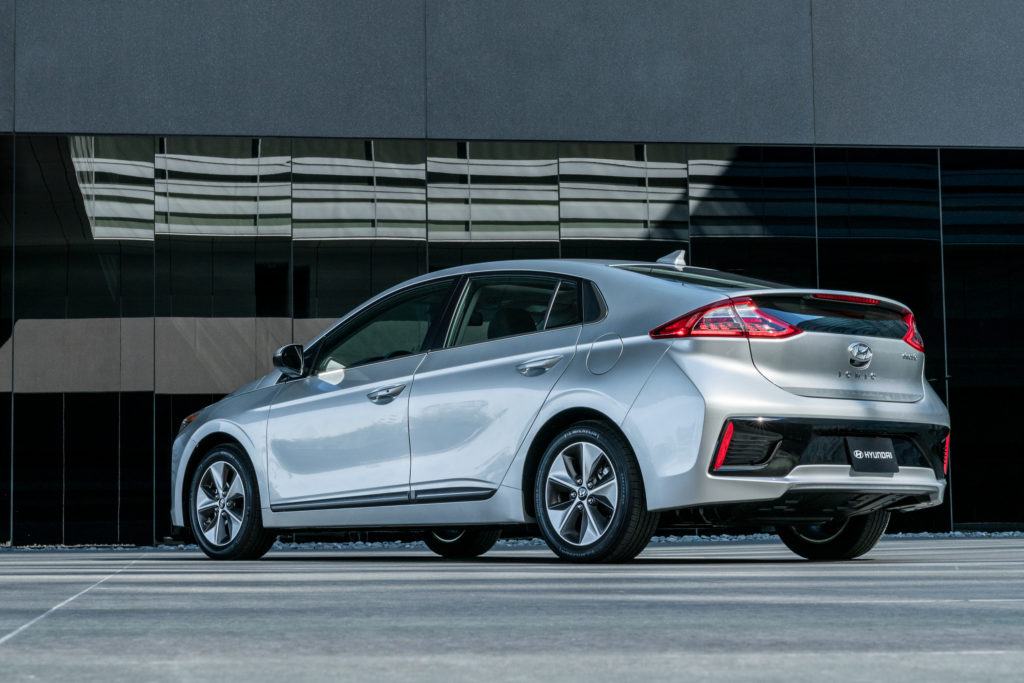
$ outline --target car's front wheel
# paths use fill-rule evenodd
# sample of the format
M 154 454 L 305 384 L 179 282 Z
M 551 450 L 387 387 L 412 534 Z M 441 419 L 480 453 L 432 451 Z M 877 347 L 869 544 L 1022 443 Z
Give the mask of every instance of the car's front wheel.
M 890 515 L 888 511 L 881 510 L 866 514 L 820 524 L 807 525 L 777 526 L 776 531 L 785 545 L 798 555 L 811 560 L 844 560 L 856 558 L 870 551 L 882 536 L 889 522 Z
M 424 536 L 424 541 L 431 550 L 440 556 L 451 559 L 467 559 L 476 557 L 485 553 L 490 550 L 500 537 L 501 533 L 500 529 L 451 528 L 453 529 L 433 529 L 426 532 Z
M 647 511 L 641 474 L 632 449 L 622 436 L 601 422 L 585 420 L 565 430 L 552 441 L 539 462 L 534 485 L 534 509 L 539 528 L 549 547 L 563 559 L 579 562 L 620 562 L 632 559 L 646 547 L 656 527 L 659 514 Z
M 205 554 L 213 559 L 224 560 L 258 559 L 268 551 L 276 538 L 276 533 L 264 529 L 260 516 L 259 494 L 252 468 L 247 458 L 231 445 L 225 444 L 214 447 L 203 457 L 193 475 L 190 488 L 189 507 L 191 527 L 196 541 Z

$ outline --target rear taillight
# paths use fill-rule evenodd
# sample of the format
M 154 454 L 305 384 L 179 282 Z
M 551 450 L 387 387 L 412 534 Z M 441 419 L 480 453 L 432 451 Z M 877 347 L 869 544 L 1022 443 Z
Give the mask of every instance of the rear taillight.
M 711 304 L 692 311 L 651 331 L 650 336 L 655 339 L 690 337 L 730 337 L 783 338 L 799 334 L 801 330 L 759 309 L 751 299 L 745 298 Z
M 924 352 L 923 339 L 917 327 L 913 313 L 908 310 L 904 313 L 903 321 L 907 326 L 908 330 L 903 339 L 908 345 L 921 352 Z
M 943 470 L 944 474 L 948 474 L 949 454 L 949 446 L 950 436 L 948 433 L 944 441 Z
M 733 422 L 728 422 L 721 441 L 721 442 L 717 451 L 713 466 L 713 470 L 718 470 L 723 464 L 731 442 L 734 430 Z

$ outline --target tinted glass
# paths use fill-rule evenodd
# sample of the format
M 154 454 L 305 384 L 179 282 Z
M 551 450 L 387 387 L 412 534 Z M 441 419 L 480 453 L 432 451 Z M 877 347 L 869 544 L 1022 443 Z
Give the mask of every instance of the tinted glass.
M 950 408 L 954 420 L 949 463 L 954 477 L 952 495 L 957 522 L 1024 522 L 1024 511 L 1018 503 L 1019 482 L 1024 475 L 1024 465 L 1013 429 L 998 428 L 1015 422 L 1019 391 L 1024 382 L 1024 369 L 1013 359 L 1024 344 L 1024 283 L 1020 266 L 1024 261 L 1024 150 L 941 150 L 945 285 L 949 357 Z
M 421 352 L 431 328 L 442 316 L 454 282 L 447 280 L 441 282 L 423 286 L 394 296 L 378 304 L 346 325 L 338 338 L 332 338 L 319 355 L 314 372 L 328 372 Z
M 788 282 L 798 286 L 812 287 L 816 285 L 815 219 L 813 153 L 811 148 L 791 148 L 714 145 L 690 145 L 689 149 L 691 249 L 687 259 L 688 264 L 718 269 L 757 278 Z
M 643 145 L 614 143 L 560 143 L 559 148 L 559 185 L 561 232 L 563 238 L 648 238 L 650 218 L 648 202 L 645 150 Z
M 457 346 L 533 332 L 543 328 L 558 280 L 551 278 L 528 276 L 484 276 L 471 279 L 458 308 L 447 346 Z
M 580 306 L 579 297 L 579 289 L 575 281 L 561 280 L 559 284 L 543 329 L 551 329 L 559 327 L 578 324 L 580 320 L 579 310 Z

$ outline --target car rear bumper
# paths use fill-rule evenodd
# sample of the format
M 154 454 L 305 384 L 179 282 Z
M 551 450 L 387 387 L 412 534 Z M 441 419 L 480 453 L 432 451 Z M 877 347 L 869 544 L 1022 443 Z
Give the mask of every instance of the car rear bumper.
M 649 509 L 662 510 L 779 501 L 778 505 L 788 509 L 787 496 L 799 495 L 801 508 L 811 508 L 819 494 L 832 493 L 848 501 L 836 509 L 868 511 L 851 501 L 861 495 L 884 500 L 884 509 L 912 509 L 940 504 L 946 484 L 936 449 L 948 431 L 949 414 L 936 393 L 924 385 L 924 399 L 910 403 L 808 397 L 791 394 L 768 381 L 753 367 L 745 343 L 729 344 L 729 340 L 715 340 L 713 352 L 704 353 L 699 342 L 676 342 L 660 362 L 622 425 L 640 459 Z M 729 472 L 712 473 L 712 467 L 724 426 L 730 419 L 770 423 L 791 442 L 767 459 L 752 458 L 745 469 L 734 466 Z M 900 469 L 892 474 L 853 473 L 842 444 L 845 435 L 898 436 Z M 698 437 L 683 438 L 684 430 L 665 425 L 673 404 L 677 425 L 691 425 L 695 417 L 702 422 Z M 693 414 L 698 406 L 703 408 L 699 417 Z

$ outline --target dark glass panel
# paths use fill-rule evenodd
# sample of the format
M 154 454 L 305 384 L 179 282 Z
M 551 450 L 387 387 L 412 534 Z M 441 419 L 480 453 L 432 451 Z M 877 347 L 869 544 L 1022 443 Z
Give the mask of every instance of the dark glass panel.
M 120 395 L 120 482 L 118 543 L 149 545 L 154 542 L 154 510 L 158 516 L 169 516 L 169 507 L 154 509 L 154 484 L 158 487 L 169 487 L 169 471 L 156 472 L 156 479 L 154 483 L 154 458 L 153 452 L 154 396 L 153 392 L 125 392 Z
M 468 169 L 469 177 L 471 238 L 483 240 L 515 239 L 520 240 L 554 240 L 558 238 L 558 172 L 557 147 L 555 143 L 531 142 L 482 142 L 468 142 Z
M 474 244 L 460 243 L 436 243 L 432 242 L 429 247 L 430 270 L 435 271 L 460 265 L 502 260 L 558 258 L 559 246 L 557 242 L 543 243 L 521 243 L 513 242 L 503 243 L 495 242 Z
M 376 237 L 422 239 L 426 237 L 426 185 L 425 144 L 421 141 L 389 140 L 373 140 L 372 145 L 374 169 Z
M 689 165 L 687 145 L 679 144 L 646 144 L 648 198 L 650 227 L 651 239 L 686 240 L 689 236 Z
M 941 150 L 941 159 L 946 298 L 952 426 L 950 465 L 954 478 L 952 491 L 955 520 L 959 522 L 1024 522 L 1024 513 L 1017 502 L 1020 477 L 1024 476 L 1024 465 L 1012 430 L 1003 427 L 1017 418 L 1014 411 L 1024 372 L 1013 360 L 1015 352 L 1024 345 L 1024 287 L 1019 265 L 1024 261 L 1024 150 Z
M 172 485 L 170 477 L 171 467 L 171 448 L 181 422 L 185 417 L 218 400 L 222 396 L 206 394 L 182 394 L 170 396 L 157 394 L 155 398 L 155 480 L 156 484 L 155 495 L 155 534 L 157 543 L 172 533 L 170 513 Z
M 292 141 L 288 138 L 262 138 L 257 141 L 259 154 L 259 160 L 257 184 L 257 235 L 264 236 L 290 237 L 292 233 Z
M 428 240 L 469 240 L 471 228 L 468 143 L 455 141 L 427 141 L 427 154 Z
M 10 543 L 11 539 L 11 474 L 12 470 L 11 449 L 11 412 L 12 394 L 6 390 L 0 392 L 0 544 Z M 9 373 L 9 367 L 4 370 Z
M 646 160 L 644 146 L 624 143 L 560 143 L 558 147 L 559 157 L 559 209 L 562 238 L 648 238 L 650 217 L 648 202 Z
M 294 308 L 296 318 L 334 319 L 343 315 L 373 295 L 393 285 L 425 272 L 426 245 L 418 241 L 295 241 L 294 246 L 295 297 Z
M 688 263 L 770 280 L 778 280 L 800 286 L 814 286 L 816 282 L 813 150 L 805 147 L 768 147 L 713 145 L 689 145 L 690 249 L 687 259 Z
M 894 298 L 914 310 L 927 350 L 926 376 L 940 396 L 945 396 L 943 345 L 938 170 L 935 150 L 877 149 L 817 149 L 817 175 L 819 206 L 819 253 L 820 287 L 867 292 Z
M 422 239 L 425 235 L 425 157 L 423 141 L 340 139 L 295 139 L 293 149 L 294 158 L 293 195 L 294 234 L 296 239 L 372 238 L 376 237 Z
M 13 541 L 14 545 L 58 544 L 63 542 L 63 463 L 63 395 L 58 393 L 42 394 L 14 394 L 13 425 L 14 423 L 13 456 L 14 483 L 13 490 Z
M 293 231 L 296 239 L 318 239 L 348 237 L 375 237 L 375 197 L 372 143 L 368 140 L 322 139 L 294 139 L 293 144 Z
M 156 155 L 157 178 L 156 187 L 156 232 L 177 235 L 256 235 L 258 231 L 258 216 L 260 173 L 259 140 L 251 138 L 182 138 L 166 138 L 163 152 Z
M 64 397 L 64 543 L 70 545 L 95 543 L 109 544 L 118 543 L 119 435 L 119 393 L 66 393 Z
M 682 241 L 677 242 L 648 240 L 566 240 L 561 245 L 561 258 L 568 258 L 606 259 L 628 261 L 654 261 L 680 249 L 687 249 L 689 243 Z

